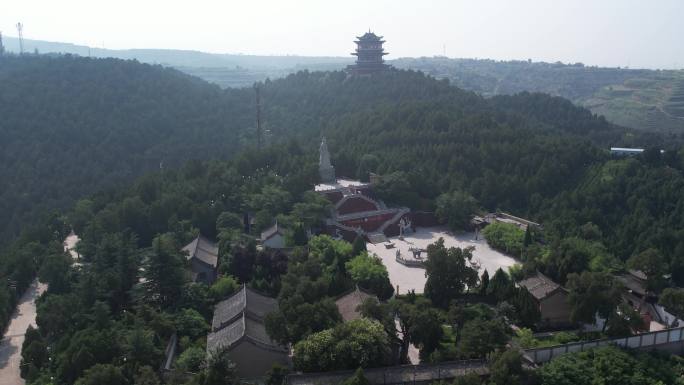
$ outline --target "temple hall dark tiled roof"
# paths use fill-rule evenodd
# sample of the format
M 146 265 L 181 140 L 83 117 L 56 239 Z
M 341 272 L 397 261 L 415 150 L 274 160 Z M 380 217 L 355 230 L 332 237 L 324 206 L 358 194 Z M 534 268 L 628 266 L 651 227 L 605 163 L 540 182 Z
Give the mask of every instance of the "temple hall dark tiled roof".
M 189 260 L 195 258 L 210 266 L 216 268 L 218 263 L 218 247 L 215 243 L 200 235 L 182 249 L 183 251 L 187 252 L 187 259 Z
M 520 286 L 526 288 L 537 300 L 541 300 L 547 297 L 552 294 L 558 290 L 564 290 L 560 285 L 552 281 L 552 280 L 541 273 L 537 272 L 535 276 L 530 277 L 520 282 Z
M 283 352 L 287 352 L 287 349 L 283 347 L 271 340 L 266 331 L 263 322 L 251 318 L 246 314 L 241 312 L 241 317 L 230 324 L 217 331 L 210 333 L 207 338 L 207 351 L 210 352 L 225 347 L 231 348 L 241 341 L 245 340 L 266 349 Z
M 274 225 L 267 229 L 262 232 L 261 235 L 260 239 L 263 241 L 270 239 L 272 237 L 277 234 L 284 235 L 284 234 L 283 230 L 279 227 L 278 223 L 275 223 Z
M 335 303 L 342 318 L 345 322 L 360 318 L 361 318 L 361 313 L 357 309 L 367 298 L 375 298 L 377 301 L 377 297 L 362 290 L 358 286 L 353 291 L 338 297 Z
M 243 285 L 242 289 L 230 297 L 220 302 L 216 305 L 212 322 L 212 330 L 216 331 L 224 327 L 239 317 L 242 312 L 257 320 L 263 320 L 266 315 L 271 312 L 277 310 L 278 306 L 277 300 L 263 295 Z

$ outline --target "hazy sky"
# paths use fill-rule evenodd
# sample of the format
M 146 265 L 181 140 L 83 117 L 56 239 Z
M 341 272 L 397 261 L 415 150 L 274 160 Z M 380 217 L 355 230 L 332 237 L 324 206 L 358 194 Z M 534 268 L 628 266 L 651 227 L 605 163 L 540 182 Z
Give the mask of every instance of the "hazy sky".
M 592 65 L 661 68 L 684 68 L 684 0 L 417 0 L 349 0 L 327 1 L 302 0 L 222 1 L 198 0 L 191 1 L 169 0 L 3 0 L 0 6 L 0 31 L 9 36 L 16 35 L 15 22 L 23 21 L 25 38 L 69 42 L 113 49 L 130 48 L 166 48 L 189 49 L 221 53 L 278 54 L 345 56 L 354 50 L 353 37 L 370 29 L 385 36 L 390 57 L 442 55 L 444 51 L 450 57 L 506 59 L 531 59 L 537 61 L 581 62 Z

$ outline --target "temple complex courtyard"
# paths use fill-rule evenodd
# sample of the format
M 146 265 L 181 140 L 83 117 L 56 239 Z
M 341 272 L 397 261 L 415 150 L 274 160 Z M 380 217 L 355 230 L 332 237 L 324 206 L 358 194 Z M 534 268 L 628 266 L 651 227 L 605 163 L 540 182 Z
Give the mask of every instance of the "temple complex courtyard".
M 395 247 L 387 248 L 385 243 L 367 243 L 368 253 L 379 256 L 388 270 L 390 280 L 395 289 L 399 286 L 398 294 L 403 294 L 413 290 L 417 293 L 423 293 L 426 278 L 424 269 L 420 267 L 407 266 L 397 261 L 397 249 L 403 258 L 413 260 L 413 252 L 409 249 L 426 249 L 428 245 L 434 243 L 441 237 L 444 241 L 446 247 L 457 247 L 464 248 L 472 246 L 475 248 L 473 252 L 473 263 L 479 267 L 479 275 L 486 269 L 491 277 L 497 269 L 501 268 L 507 271 L 509 267 L 517 263 L 515 259 L 491 248 L 481 234 L 475 240 L 475 233 L 468 233 L 454 234 L 444 227 L 432 227 L 428 228 L 416 228 L 415 233 L 404 235 L 403 240 L 398 237 L 392 237 L 388 239 Z M 427 255 L 425 251 L 420 254 L 423 260 L 427 259 Z

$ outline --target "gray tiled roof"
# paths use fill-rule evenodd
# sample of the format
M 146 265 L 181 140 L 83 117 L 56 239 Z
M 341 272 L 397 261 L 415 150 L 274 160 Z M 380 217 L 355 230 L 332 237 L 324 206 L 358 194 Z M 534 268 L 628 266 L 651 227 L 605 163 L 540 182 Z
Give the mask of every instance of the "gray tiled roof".
M 261 233 L 261 237 L 260 238 L 262 242 L 267 240 L 273 236 L 277 234 L 284 235 L 283 231 L 279 226 L 277 222 L 276 224 L 265 230 Z
M 242 313 L 242 316 L 220 330 L 210 333 L 207 338 L 207 352 L 214 351 L 223 347 L 232 347 L 241 340 L 246 339 L 264 348 L 285 352 L 288 350 L 279 345 L 269 337 L 265 329 L 263 322 L 251 318 Z
M 195 258 L 215 268 L 217 267 L 218 259 L 218 246 L 213 242 L 205 238 L 201 235 L 200 235 L 182 249 L 183 251 L 187 252 L 187 256 L 188 260 Z
M 278 306 L 276 299 L 265 296 L 243 285 L 242 289 L 230 297 L 218 303 L 215 307 L 212 323 L 212 330 L 219 330 L 232 321 L 242 313 L 247 313 L 254 319 L 261 320 L 270 312 L 277 310 Z
M 335 301 L 338 311 L 345 322 L 360 318 L 361 318 L 361 313 L 356 309 L 368 298 L 377 298 L 376 296 L 367 293 L 361 290 L 357 287 L 354 291 L 340 297 Z
M 553 293 L 558 289 L 562 287 L 538 271 L 537 274 L 524 280 L 519 283 L 522 287 L 526 288 L 536 299 L 541 300 Z
M 640 278 L 639 274 L 634 274 L 630 271 L 628 274 L 624 274 L 616 277 L 625 287 L 633 292 L 638 294 L 641 296 L 645 296 L 647 292 L 644 280 Z

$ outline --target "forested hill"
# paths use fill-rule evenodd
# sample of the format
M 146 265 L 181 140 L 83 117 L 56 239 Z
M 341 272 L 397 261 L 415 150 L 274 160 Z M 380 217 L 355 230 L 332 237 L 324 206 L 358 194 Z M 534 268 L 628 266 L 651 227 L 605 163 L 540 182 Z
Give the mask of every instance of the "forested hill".
M 62 208 L 68 206 L 74 198 L 123 181 L 160 166 L 160 162 L 171 167 L 190 158 L 227 157 L 239 147 L 242 133 L 253 124 L 252 93 L 248 90 L 234 90 L 229 93 L 207 83 L 174 70 L 127 61 L 70 57 L 25 56 L 20 58 L 8 56 L 0 58 L 0 209 L 4 218 L 0 233 L 5 236 L 17 232 L 27 219 L 47 208 Z
M 27 55 L 0 57 L 0 209 L 5 219 L 0 229 L 1 239 L 17 232 L 45 209 L 66 208 L 77 198 L 127 180 L 160 166 L 172 167 L 190 159 L 229 158 L 240 148 L 255 144 L 254 91 L 250 89 L 222 89 L 172 69 L 113 59 L 95 59 L 67 56 L 58 57 Z M 414 71 L 396 71 L 372 78 L 348 78 L 344 72 L 305 72 L 262 84 L 263 121 L 267 141 L 272 144 L 296 137 L 313 150 L 322 132 L 331 135 L 340 169 L 348 173 L 355 172 L 367 139 L 377 143 L 376 151 L 394 150 L 419 143 L 468 145 L 458 150 L 468 162 L 489 151 L 501 152 L 492 143 L 522 138 L 520 129 L 532 136 L 581 136 L 599 141 L 602 145 L 615 144 L 632 137 L 624 136 L 625 131 L 561 99 L 537 94 L 526 94 L 489 100 Z M 338 128 L 353 121 L 353 131 Z M 419 133 L 417 138 L 406 134 L 406 128 Z M 368 139 L 363 135 L 380 130 Z

